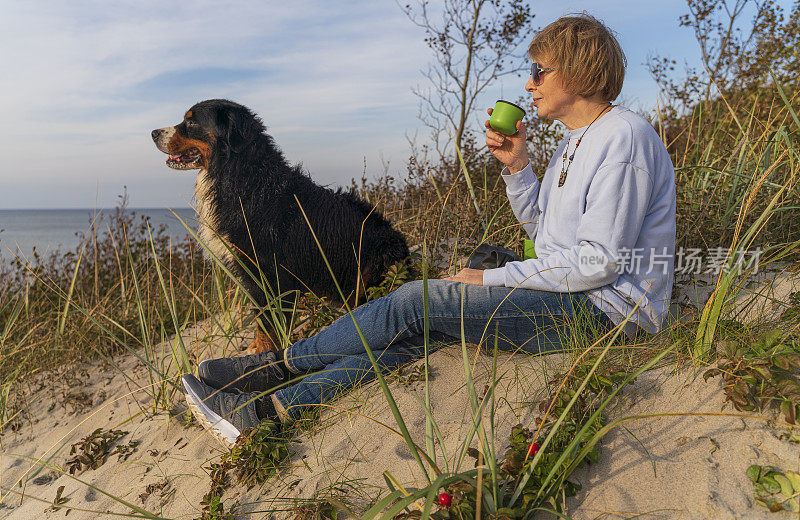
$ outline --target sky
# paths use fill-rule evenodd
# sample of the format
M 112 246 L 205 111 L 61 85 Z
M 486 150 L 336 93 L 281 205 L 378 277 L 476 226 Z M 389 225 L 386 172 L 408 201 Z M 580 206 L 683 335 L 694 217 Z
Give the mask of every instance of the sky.
M 164 155 L 155 149 L 149 131 L 178 123 L 190 105 L 208 98 L 227 98 L 246 105 L 260 115 L 290 163 L 301 162 L 318 184 L 346 187 L 352 178 L 374 178 L 386 172 L 402 178 L 409 151 L 409 135 L 422 144 L 428 134 L 417 117 L 419 103 L 411 88 L 427 86 L 422 72 L 433 59 L 421 29 L 412 23 L 393 0 L 353 0 L 346 2 L 314 0 L 239 2 L 212 1 L 82 1 L 0 0 L 0 50 L 4 70 L 0 77 L 0 209 L 113 207 L 126 185 L 130 207 L 186 207 L 191 201 L 196 173 L 167 169 Z M 696 62 L 698 53 L 691 31 L 678 26 L 678 17 L 685 12 L 684 0 L 653 2 L 628 0 L 530 2 L 536 26 L 543 26 L 564 13 L 586 11 L 601 19 L 615 31 L 628 58 L 627 78 L 620 100 L 632 108 L 655 109 L 658 89 L 644 66 L 649 55 L 660 54 Z M 501 95 L 512 100 L 523 93 L 526 78 L 507 76 L 486 90 L 473 117 L 477 122 Z M 522 51 L 532 35 L 519 42 Z

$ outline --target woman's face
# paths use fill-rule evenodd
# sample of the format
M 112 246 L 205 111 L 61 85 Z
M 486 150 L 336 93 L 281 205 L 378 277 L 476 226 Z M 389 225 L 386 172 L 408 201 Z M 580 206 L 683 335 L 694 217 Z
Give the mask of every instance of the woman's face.
M 524 88 L 533 95 L 533 103 L 537 110 L 537 116 L 548 119 L 561 121 L 564 116 L 568 116 L 573 105 L 578 100 L 579 96 L 571 94 L 564 89 L 562 80 L 558 70 L 540 73 L 540 85 L 534 85 L 532 77 L 529 78 Z M 553 66 L 549 60 L 538 60 L 540 68 L 548 68 Z

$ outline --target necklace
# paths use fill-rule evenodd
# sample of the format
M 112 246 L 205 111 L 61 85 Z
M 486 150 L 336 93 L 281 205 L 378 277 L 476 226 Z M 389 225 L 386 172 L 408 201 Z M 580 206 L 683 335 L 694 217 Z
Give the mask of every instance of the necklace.
M 610 102 L 609 105 L 603 109 L 585 129 L 576 143 L 571 155 L 567 156 L 567 151 L 569 147 L 569 139 L 566 146 L 565 146 L 562 158 L 562 165 L 561 172 L 558 184 L 558 188 L 564 185 L 567 175 L 568 170 L 572 163 L 576 152 L 581 142 L 583 137 L 594 122 L 598 120 L 607 110 L 613 107 L 613 106 Z

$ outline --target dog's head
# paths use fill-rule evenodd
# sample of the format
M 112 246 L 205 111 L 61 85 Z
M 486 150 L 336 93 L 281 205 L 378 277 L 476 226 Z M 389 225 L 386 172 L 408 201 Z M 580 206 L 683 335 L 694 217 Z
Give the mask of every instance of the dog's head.
M 200 102 L 189 109 L 185 114 L 182 122 L 174 126 L 153 130 L 151 134 L 157 148 L 168 155 L 166 163 L 169 167 L 180 170 L 197 169 L 208 169 L 213 159 L 219 157 L 224 159 L 239 152 L 264 131 L 264 127 L 260 120 L 246 107 L 227 100 L 215 99 Z

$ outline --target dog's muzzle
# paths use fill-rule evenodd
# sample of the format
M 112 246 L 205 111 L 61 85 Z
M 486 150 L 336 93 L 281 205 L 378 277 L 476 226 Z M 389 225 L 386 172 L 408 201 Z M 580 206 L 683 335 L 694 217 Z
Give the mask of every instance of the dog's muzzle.
M 151 133 L 152 138 L 157 148 L 164 153 L 169 154 L 173 152 L 168 148 L 169 142 L 172 138 L 176 132 L 175 127 L 166 127 L 159 129 L 153 130 Z
M 164 153 L 169 154 L 166 163 L 170 168 L 182 170 L 201 168 L 202 155 L 199 149 L 194 147 L 183 150 L 173 150 L 171 144 L 176 133 L 175 127 L 167 127 L 151 131 L 151 135 L 157 148 Z

